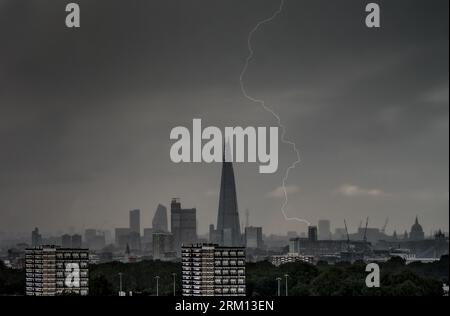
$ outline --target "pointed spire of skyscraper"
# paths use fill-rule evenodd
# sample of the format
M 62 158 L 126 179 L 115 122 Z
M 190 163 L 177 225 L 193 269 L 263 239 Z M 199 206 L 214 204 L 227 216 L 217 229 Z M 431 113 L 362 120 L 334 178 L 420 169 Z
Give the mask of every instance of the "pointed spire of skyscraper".
M 232 162 L 232 153 L 229 142 L 224 140 L 224 144 L 221 180 L 218 215 L 217 226 L 217 231 L 220 245 L 225 246 L 239 246 L 242 244 L 239 218 L 237 201 L 234 172 Z
M 230 162 L 230 164 L 233 160 L 233 153 L 232 148 L 230 144 L 229 140 L 224 138 L 223 151 L 223 162 Z

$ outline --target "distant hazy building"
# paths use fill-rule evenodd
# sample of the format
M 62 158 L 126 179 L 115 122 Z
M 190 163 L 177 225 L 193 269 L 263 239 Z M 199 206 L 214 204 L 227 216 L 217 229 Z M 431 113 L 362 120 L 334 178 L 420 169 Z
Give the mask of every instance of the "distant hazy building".
M 181 246 L 184 244 L 188 245 L 189 244 L 196 243 L 197 239 L 196 208 L 188 209 L 182 209 L 179 199 L 174 198 L 171 203 L 171 231 L 173 235 L 174 241 L 174 246 L 178 256 L 181 254 Z
M 405 230 L 404 234 L 403 235 L 403 240 L 405 240 L 405 241 L 409 239 L 409 236 L 407 231 Z
M 249 226 L 251 227 L 245 227 L 245 235 L 246 247 L 248 248 L 252 248 L 259 249 L 263 248 L 263 238 L 262 227 L 255 227 Z
M 81 248 L 82 246 L 82 236 L 77 234 L 72 235 L 66 234 L 65 234 L 61 236 L 61 244 L 62 248 Z
M 351 241 L 348 244 L 347 240 L 318 240 L 314 238 L 315 234 L 311 232 L 309 238 L 296 238 L 290 239 L 289 244 L 289 253 L 300 254 L 300 255 L 309 256 L 320 257 L 328 255 L 335 255 L 340 256 L 343 252 L 347 252 L 350 246 L 354 251 L 354 252 L 361 253 L 367 250 L 368 244 L 362 241 Z
M 131 231 L 128 236 L 128 243 L 130 250 L 135 251 L 141 251 L 141 238 L 140 234 L 134 231 Z
M 115 231 L 115 244 L 120 248 L 124 249 L 127 245 L 129 243 L 129 239 L 130 229 L 128 228 L 116 228 Z
M 354 234 L 350 234 L 350 239 L 355 240 L 364 240 L 364 238 L 369 242 L 374 243 L 374 244 L 381 240 L 386 240 L 391 239 L 391 236 L 388 236 L 378 228 L 376 227 L 359 227 L 357 232 Z
M 301 255 L 297 253 L 289 253 L 285 255 L 275 255 L 270 257 L 270 262 L 274 265 L 278 267 L 279 266 L 287 263 L 302 262 L 313 264 L 314 260 L 314 257 L 312 256 Z
M 163 205 L 159 204 L 156 211 L 152 221 L 152 228 L 154 232 L 168 232 L 168 231 L 167 208 Z
M 103 249 L 106 245 L 106 239 L 105 232 L 96 230 L 97 229 L 86 229 L 84 234 L 85 238 L 85 242 L 88 248 L 94 250 L 99 250 Z
M 318 239 L 323 240 L 328 240 L 332 239 L 331 236 L 330 220 L 319 220 L 318 223 Z
M 82 248 L 82 236 L 78 234 L 75 234 L 71 236 L 72 242 L 72 248 L 78 249 Z
M 131 210 L 129 213 L 129 218 L 130 232 L 134 232 L 139 234 L 139 236 L 141 232 L 140 227 L 140 210 L 138 209 L 134 209 L 136 210 Z
M 183 246 L 182 251 L 182 290 L 183 296 L 245 296 L 246 292 L 245 257 L 245 247 L 222 247 L 212 244 L 195 244 L 197 245 Z
M 41 245 L 42 243 L 42 237 L 40 233 L 39 234 L 39 229 L 37 227 L 32 231 L 31 238 L 31 243 L 32 247 L 37 247 Z
M 412 226 L 411 229 L 409 236 L 409 239 L 413 241 L 417 241 L 422 240 L 426 237 L 424 237 L 424 232 L 422 226 L 419 224 L 418 217 L 416 217 L 415 222 Z
M 64 248 L 72 248 L 72 239 L 70 235 L 69 234 L 65 234 L 61 236 L 61 246 Z
M 220 240 L 220 236 L 221 237 L 217 230 L 215 229 L 213 224 L 210 224 L 209 229 L 209 243 L 215 244 L 219 244 Z
M 283 248 L 285 248 L 289 241 L 289 238 L 285 235 L 279 235 L 272 234 L 268 235 L 263 235 L 263 239 L 264 245 L 265 248 L 270 249 L 277 251 L 282 251 Z
M 346 231 L 345 228 L 335 228 L 335 232 L 333 236 L 333 239 L 338 240 L 342 240 L 347 239 Z
M 154 233 L 153 236 L 153 259 L 156 260 L 172 259 L 175 255 L 174 246 L 174 242 L 173 235 L 169 233 L 165 233 L 159 232 L 161 233 Z
M 399 240 L 398 239 L 397 233 L 395 229 L 392 236 L 392 240 L 395 241 Z
M 99 234 L 98 234 L 90 240 L 91 241 L 87 243 L 89 248 L 95 250 L 100 250 L 106 247 L 106 243 L 105 234 L 103 233 Z
M 403 239 L 399 238 L 396 240 L 393 239 L 389 240 L 383 240 L 377 243 L 377 249 L 389 250 L 392 254 L 392 249 L 397 250 L 407 251 L 407 254 L 414 258 L 415 261 L 426 260 L 436 260 L 440 259 L 444 255 L 448 255 L 449 251 L 449 239 L 443 233 L 438 231 L 434 236 L 434 238 L 420 239 L 413 240 L 409 238 Z M 410 259 L 412 258 L 407 258 L 409 262 L 414 261 Z M 419 238 L 420 238 L 421 234 L 420 233 Z
M 100 232 L 104 235 L 105 241 L 105 243 L 108 244 L 114 243 L 114 241 L 112 237 L 112 234 L 110 230 L 103 230 Z
M 97 230 L 95 229 L 85 229 L 84 236 L 85 241 L 88 245 L 90 243 L 92 239 L 94 239 L 97 235 Z
M 26 249 L 25 261 L 26 263 L 26 296 L 51 296 L 67 294 L 88 295 L 89 283 L 88 267 L 89 261 L 89 253 L 88 249 L 66 249 L 53 246 L 43 246 L 39 247 L 31 248 Z
M 309 226 L 308 229 L 308 239 L 313 242 L 318 240 L 318 238 L 317 227 L 315 226 Z
M 144 228 L 143 231 L 143 237 L 141 238 L 142 250 L 147 251 L 152 251 L 153 233 L 153 228 Z

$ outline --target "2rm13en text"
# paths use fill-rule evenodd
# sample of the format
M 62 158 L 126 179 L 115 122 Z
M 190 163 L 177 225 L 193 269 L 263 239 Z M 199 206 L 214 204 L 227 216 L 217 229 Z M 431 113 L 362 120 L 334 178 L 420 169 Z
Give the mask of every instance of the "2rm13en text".
M 224 301 L 220 301 L 219 308 L 220 311 L 274 311 L 274 302 L 272 301 L 258 300 L 260 301 L 240 301 L 226 300 Z

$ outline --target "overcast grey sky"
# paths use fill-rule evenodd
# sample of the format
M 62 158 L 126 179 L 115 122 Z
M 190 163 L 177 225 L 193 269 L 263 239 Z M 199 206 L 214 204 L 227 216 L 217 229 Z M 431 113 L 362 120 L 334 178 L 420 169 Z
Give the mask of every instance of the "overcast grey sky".
M 268 17 L 278 8 L 279 0 L 168 0 L 76 1 L 81 6 L 81 29 L 65 28 L 65 1 L 37 0 L 0 0 L 0 231 L 29 231 L 36 225 L 44 231 L 66 230 L 70 226 L 80 229 L 89 227 L 108 228 L 128 225 L 128 209 L 141 208 L 143 215 L 142 226 L 149 227 L 158 203 L 169 204 L 171 197 L 180 197 L 184 207 L 197 207 L 199 231 L 206 233 L 209 223 L 216 223 L 221 164 L 174 164 L 169 160 L 170 130 L 177 125 L 191 126 L 193 118 L 202 118 L 204 125 L 227 126 L 276 126 L 273 117 L 243 97 L 239 85 L 239 75 L 247 56 L 247 35 L 257 22 Z M 288 135 L 300 148 L 302 162 L 289 178 L 289 215 L 304 218 L 313 223 L 322 218 L 331 219 L 333 228 L 342 227 L 344 217 L 354 230 L 366 216 L 370 216 L 370 226 L 381 226 L 389 215 L 388 232 L 409 230 L 417 214 L 426 231 L 449 227 L 449 119 L 448 0 L 418 1 L 413 0 L 377 1 L 382 8 L 381 29 L 367 29 L 364 23 L 366 1 L 286 0 L 284 10 L 274 21 L 260 29 L 253 38 L 255 55 L 244 80 L 250 94 L 264 100 L 279 113 L 288 130 Z M 250 224 L 264 226 L 264 233 L 283 233 L 289 230 L 303 231 L 306 227 L 296 222 L 286 222 L 280 211 L 279 187 L 285 168 L 296 158 L 290 147 L 280 145 L 280 164 L 277 174 L 260 175 L 256 164 L 235 165 L 241 221 L 245 219 L 245 209 L 250 208 Z

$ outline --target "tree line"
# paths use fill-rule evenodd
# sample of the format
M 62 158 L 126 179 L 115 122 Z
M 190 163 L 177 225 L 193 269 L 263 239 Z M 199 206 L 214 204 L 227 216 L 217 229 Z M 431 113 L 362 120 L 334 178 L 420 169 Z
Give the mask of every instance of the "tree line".
M 325 262 L 320 262 L 316 265 L 301 262 L 285 264 L 277 267 L 266 261 L 255 263 L 246 263 L 247 296 L 272 296 L 277 295 L 279 281 L 281 290 L 281 295 L 285 295 L 286 278 L 289 296 L 443 296 L 442 284 L 448 283 L 449 267 L 449 259 L 448 254 L 435 263 L 414 263 L 406 265 L 404 260 L 397 257 L 380 264 L 381 273 L 380 288 L 366 288 L 365 279 L 367 275 L 365 271 L 366 264 L 362 262 L 349 263 L 343 262 L 333 265 L 329 265 Z M 120 284 L 119 272 L 122 276 L 122 290 L 126 292 L 132 291 L 134 296 L 147 296 L 156 295 L 156 277 L 158 276 L 159 295 L 164 296 L 173 295 L 174 273 L 175 275 L 175 290 L 177 295 L 181 295 L 181 264 L 173 262 L 148 261 L 133 263 L 127 263 L 113 262 L 90 266 L 90 295 L 97 296 L 104 296 L 117 295 Z M 0 262 L 0 295 L 25 295 L 25 271 L 7 268 L 4 264 Z

